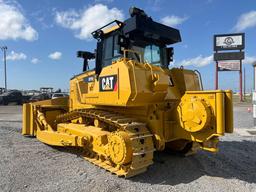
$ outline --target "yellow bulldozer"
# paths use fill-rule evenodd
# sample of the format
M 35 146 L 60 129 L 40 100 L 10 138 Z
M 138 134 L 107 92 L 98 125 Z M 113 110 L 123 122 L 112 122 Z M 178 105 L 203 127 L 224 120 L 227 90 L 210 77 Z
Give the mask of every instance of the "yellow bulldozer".
M 119 176 L 130 177 L 144 172 L 153 162 L 153 151 L 170 150 L 182 153 L 186 155 L 193 154 L 200 149 L 212 152 L 218 152 L 218 138 L 226 133 L 233 133 L 233 117 L 232 90 L 221 90 L 203 91 L 200 72 L 181 68 L 169 68 L 169 64 L 173 58 L 173 48 L 167 46 L 181 41 L 179 30 L 173 28 L 154 21 L 143 10 L 134 7 L 130 8 L 130 17 L 123 22 L 116 20 L 91 33 L 97 41 L 97 47 L 94 53 L 79 50 L 77 56 L 83 59 L 83 72 L 73 77 L 70 81 L 70 96 L 66 97 L 23 104 L 23 123 L 22 134 L 36 137 L 40 141 L 52 146 L 73 147 L 81 148 L 85 159 Z M 89 71 L 88 64 L 89 59 L 95 59 L 95 69 Z

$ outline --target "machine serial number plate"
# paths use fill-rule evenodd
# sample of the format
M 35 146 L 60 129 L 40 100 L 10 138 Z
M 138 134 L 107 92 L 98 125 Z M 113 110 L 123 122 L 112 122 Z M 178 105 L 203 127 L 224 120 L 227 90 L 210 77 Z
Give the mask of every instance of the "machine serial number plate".
M 111 75 L 109 76 L 103 76 L 99 78 L 99 85 L 100 91 L 116 91 L 118 87 L 117 82 L 117 75 Z

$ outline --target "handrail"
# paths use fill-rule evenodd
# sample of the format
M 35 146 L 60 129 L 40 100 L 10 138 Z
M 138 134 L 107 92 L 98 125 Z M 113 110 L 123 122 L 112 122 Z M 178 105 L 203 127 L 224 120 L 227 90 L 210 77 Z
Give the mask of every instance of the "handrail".
M 135 71 L 134 63 L 133 63 L 130 61 L 127 62 L 131 65 L 133 71 L 133 75 L 135 88 L 135 94 L 133 98 L 132 97 L 132 101 L 134 101 L 138 94 L 137 89 L 137 85 Z
M 201 74 L 198 70 L 194 70 L 195 74 L 196 72 L 199 77 L 200 84 L 201 90 L 203 90 L 203 86 Z
M 151 72 L 152 81 L 154 79 L 153 72 L 153 68 L 147 61 L 144 65 L 144 66 L 149 68 Z
M 132 97 L 132 101 L 134 101 L 138 94 L 137 87 L 136 77 L 135 70 L 135 63 L 134 63 L 129 60 L 127 63 L 129 63 L 131 65 L 133 72 L 134 83 L 135 89 L 135 94 L 133 98 Z M 124 52 L 124 59 L 128 58 L 127 57 L 127 54 L 128 52 L 137 53 L 139 56 L 140 61 L 138 62 L 142 62 L 142 54 L 140 52 L 128 49 L 126 49 L 122 52 Z

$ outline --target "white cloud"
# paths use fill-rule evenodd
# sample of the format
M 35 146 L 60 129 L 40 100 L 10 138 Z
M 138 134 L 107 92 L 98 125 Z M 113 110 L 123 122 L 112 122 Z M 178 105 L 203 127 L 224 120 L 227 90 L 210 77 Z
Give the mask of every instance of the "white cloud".
M 54 52 L 48 55 L 50 56 L 47 56 L 51 59 L 55 60 L 59 60 L 61 58 L 62 54 L 62 53 L 57 51 L 55 52 Z
M 178 66 L 188 66 L 203 67 L 216 62 L 213 61 L 213 57 L 212 55 L 204 57 L 201 55 L 198 56 L 193 58 L 187 59 L 185 59 L 179 62 L 175 62 L 175 65 Z M 256 56 L 251 56 L 245 55 L 245 59 L 243 60 L 243 64 L 251 64 L 256 63 Z
M 242 31 L 248 28 L 255 27 L 256 27 L 256 11 L 251 11 L 246 13 L 245 13 L 240 16 L 234 28 L 234 30 L 238 31 Z
M 14 40 L 19 39 L 23 39 L 28 41 L 32 41 L 38 39 L 38 34 L 36 30 L 29 24 L 27 20 L 21 12 L 16 6 L 0 0 L 0 39 L 3 40 L 11 39 Z
M 146 8 L 144 9 L 149 10 L 156 12 L 158 12 L 162 10 L 163 6 L 162 7 L 163 1 L 159 0 L 147 0 L 146 3 L 147 1 L 146 6 Z
M 256 57 L 254 56 L 250 56 L 246 55 L 244 60 L 243 63 L 246 64 L 251 64 L 256 63 Z
M 31 61 L 31 63 L 35 64 L 39 63 L 39 59 L 37 58 L 32 58 Z
M 88 7 L 89 8 L 82 10 L 84 11 L 78 11 L 72 10 L 60 12 L 56 12 L 55 18 L 55 22 L 61 26 L 72 30 L 75 31 L 75 35 L 77 38 L 84 39 L 90 39 L 91 37 L 91 32 L 101 27 L 114 20 L 123 20 L 124 16 L 122 11 L 116 8 L 109 8 L 105 5 L 101 4 L 96 4 L 96 5 Z
M 17 60 L 25 60 L 27 57 L 24 53 L 20 52 L 21 53 L 17 53 L 13 51 L 11 51 L 11 53 L 6 56 L 6 60 L 16 61 Z
M 198 56 L 193 58 L 183 60 L 180 62 L 175 63 L 175 65 L 182 66 L 189 66 L 202 67 L 210 64 L 213 63 L 213 57 L 212 55 L 204 57 L 201 55 Z
M 187 17 L 181 17 L 173 15 L 169 16 L 167 16 L 163 17 L 160 21 L 164 24 L 169 26 L 174 27 L 180 24 L 181 24 L 189 18 Z

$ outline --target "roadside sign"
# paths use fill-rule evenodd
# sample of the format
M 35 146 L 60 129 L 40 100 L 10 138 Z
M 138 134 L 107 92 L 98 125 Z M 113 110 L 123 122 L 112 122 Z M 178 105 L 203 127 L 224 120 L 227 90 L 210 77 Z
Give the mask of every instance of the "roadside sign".
M 244 58 L 244 52 L 242 51 L 240 52 L 220 52 L 214 53 L 214 59 L 215 61 L 226 60 L 243 60 Z
M 222 61 L 218 61 L 218 71 L 240 71 L 240 60 L 224 60 Z
M 224 34 L 214 35 L 214 49 L 215 51 L 222 50 L 239 50 L 244 49 L 245 45 L 244 40 L 245 38 L 244 33 L 238 33 L 234 34 Z
M 243 86 L 242 79 L 242 61 L 244 58 L 244 51 L 243 51 L 245 47 L 245 34 L 243 33 L 235 33 L 231 34 L 216 34 L 213 39 L 214 41 L 214 61 L 216 62 L 215 73 L 215 88 L 217 91 L 218 87 L 218 72 L 223 71 L 238 71 L 239 73 L 239 85 L 240 89 L 239 91 L 240 97 L 240 101 L 243 101 L 242 86 Z M 233 51 L 230 50 L 235 50 Z

